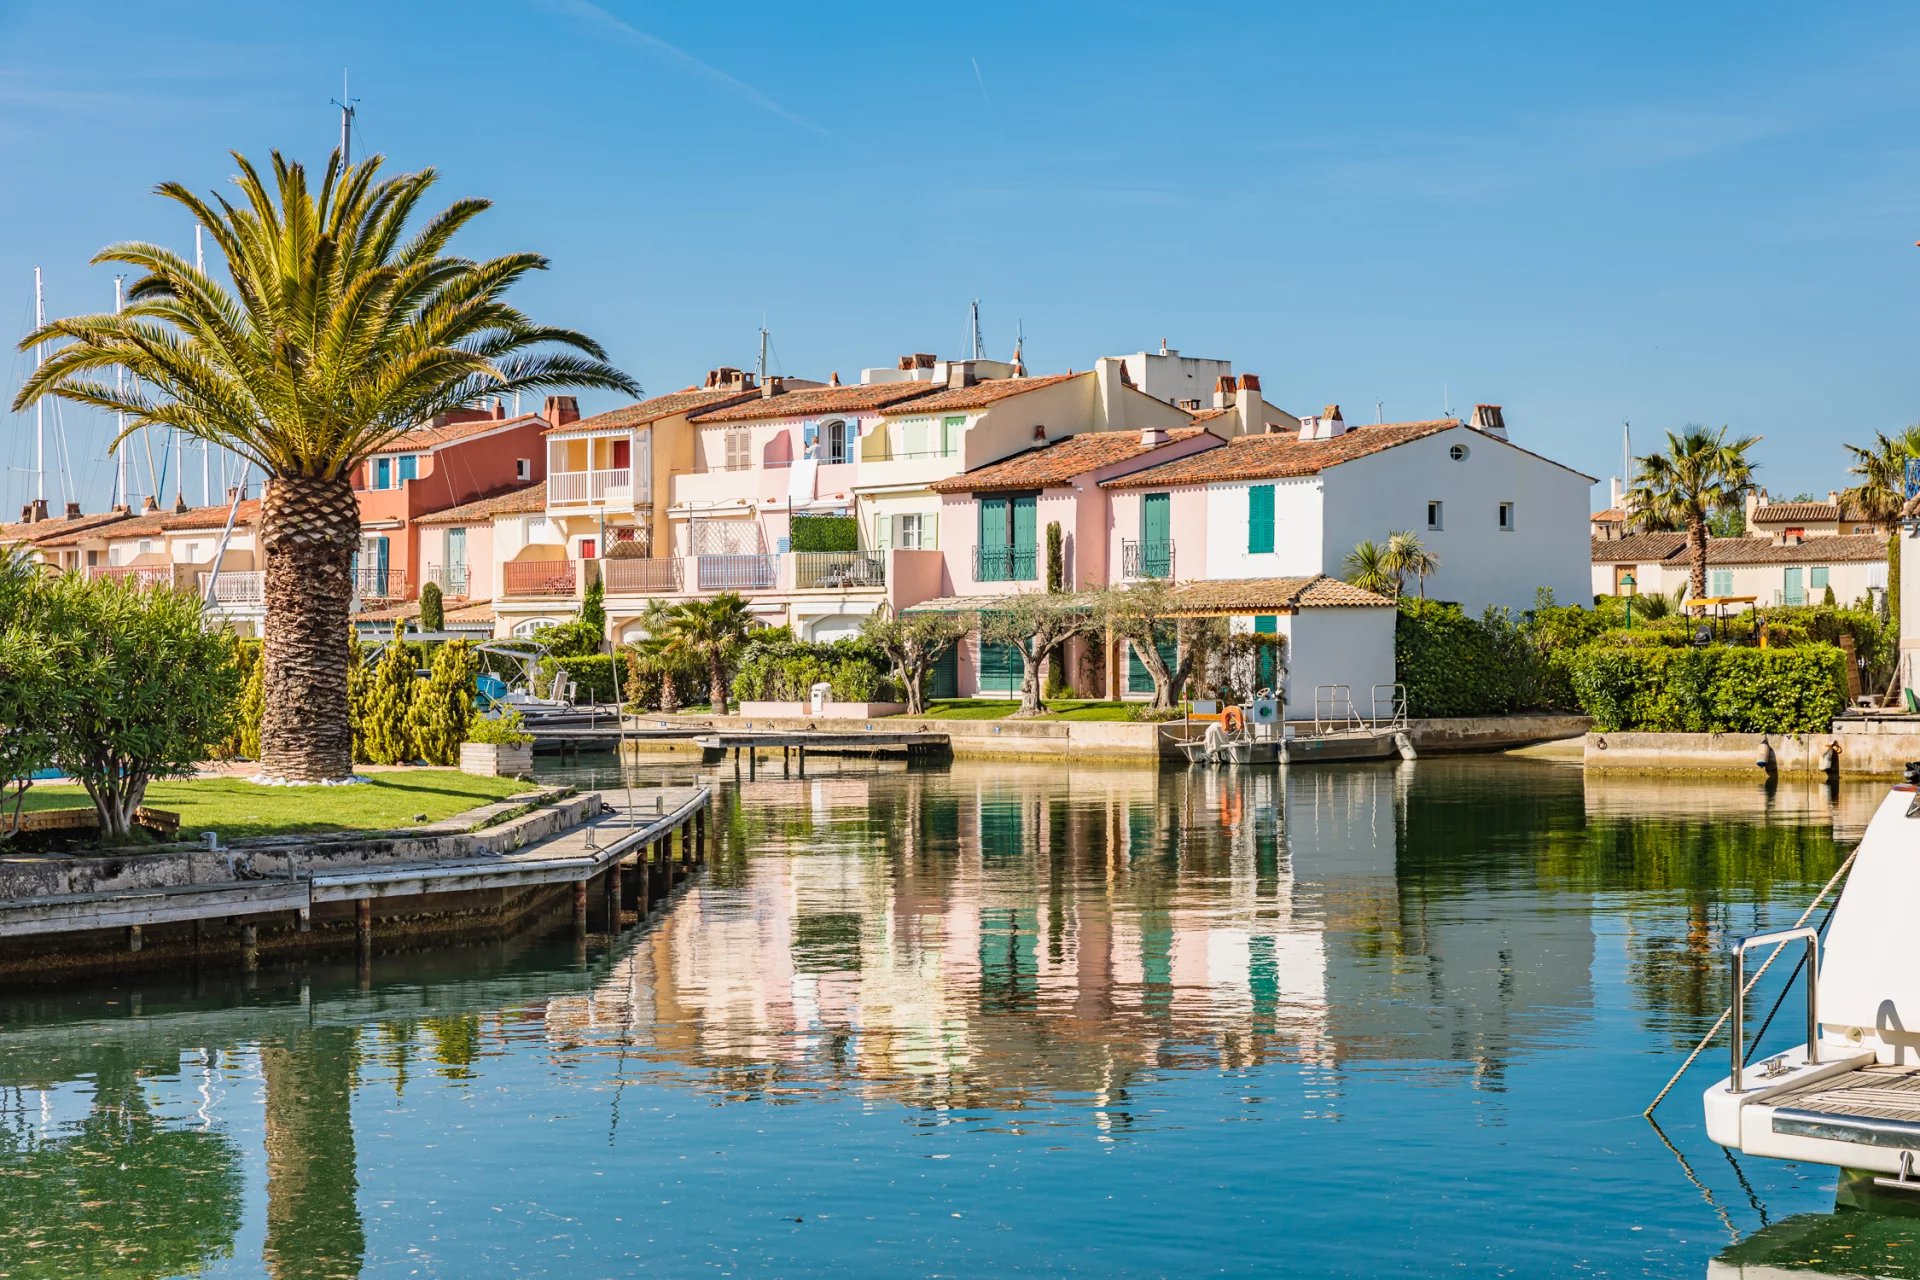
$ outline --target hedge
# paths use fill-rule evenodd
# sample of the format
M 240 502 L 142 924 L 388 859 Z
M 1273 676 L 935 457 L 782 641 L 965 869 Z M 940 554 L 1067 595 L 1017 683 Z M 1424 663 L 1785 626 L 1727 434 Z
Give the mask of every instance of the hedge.
M 556 670 L 564 670 L 576 688 L 576 700 L 610 704 L 615 701 L 613 657 L 608 655 L 550 656 L 541 659 L 537 665 L 536 684 L 540 690 L 549 689 Z
M 795 515 L 790 521 L 790 549 L 795 552 L 852 552 L 858 550 L 858 524 L 853 516 L 809 516 Z
M 1837 646 L 1811 643 L 1802 647 L 1778 649 L 1715 647 L 1688 649 L 1602 645 L 1574 651 L 1565 659 L 1569 677 L 1583 707 L 1599 731 L 1801 733 L 1822 732 L 1846 704 L 1846 659 Z
M 894 701 L 898 694 L 888 661 L 875 646 L 858 639 L 844 639 L 825 644 L 794 640 L 788 628 L 775 628 L 753 635 L 740 655 L 731 686 L 735 701 L 807 701 L 813 683 L 828 682 L 835 701 Z
M 1421 717 L 1496 715 L 1522 710 L 1571 709 L 1574 695 L 1564 676 L 1562 663 L 1543 651 L 1526 630 L 1496 610 L 1478 619 L 1469 617 L 1457 604 L 1403 599 L 1396 622 L 1395 647 L 1397 677 L 1406 689 L 1409 714 Z

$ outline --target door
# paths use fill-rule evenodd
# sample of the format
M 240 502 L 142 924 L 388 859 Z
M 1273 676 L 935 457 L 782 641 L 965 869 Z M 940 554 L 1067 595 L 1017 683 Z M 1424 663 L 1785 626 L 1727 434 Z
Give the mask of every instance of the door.
M 1127 693 L 1132 694 L 1152 694 L 1154 690 L 1152 674 L 1141 660 L 1131 642 L 1126 642 L 1128 664 Z M 1156 639 L 1156 647 L 1163 662 L 1170 673 L 1176 668 L 1178 661 L 1178 637 L 1168 636 Z
M 958 645 L 950 647 L 933 665 L 929 673 L 926 692 L 929 699 L 950 699 L 958 697 Z
M 467 530 L 463 527 L 453 527 L 446 531 L 445 564 L 445 587 L 449 594 L 467 595 Z
M 1800 566 L 1792 566 L 1783 569 L 1783 603 L 1789 605 L 1800 605 L 1805 603 L 1804 568 Z
M 1170 532 L 1170 493 L 1150 493 L 1143 496 L 1141 509 L 1140 556 L 1139 573 L 1142 577 L 1165 578 L 1170 575 L 1172 550 Z
M 1278 689 L 1279 675 L 1276 651 L 1271 646 L 1262 646 L 1257 652 L 1255 678 L 1255 688 Z M 1253 625 L 1255 633 L 1261 635 L 1275 635 L 1278 630 L 1278 618 L 1274 615 L 1261 615 L 1254 618 Z
M 984 495 L 978 498 L 978 526 L 976 580 L 986 582 L 1006 581 L 1010 579 L 1008 560 L 1008 498 L 1003 495 Z
M 1033 580 L 1036 576 L 1037 495 L 1028 494 L 1013 497 L 1010 502 L 1011 532 L 1010 579 L 1022 581 Z
M 1023 671 L 1023 664 L 1019 653 L 1012 645 L 981 642 L 979 646 L 978 692 L 982 694 L 1006 694 L 1019 692 Z

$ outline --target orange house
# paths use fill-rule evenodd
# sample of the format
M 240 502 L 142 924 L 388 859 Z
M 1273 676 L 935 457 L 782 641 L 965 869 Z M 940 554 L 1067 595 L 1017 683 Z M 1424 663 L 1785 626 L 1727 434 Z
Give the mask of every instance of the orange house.
M 446 413 L 390 442 L 355 473 L 362 532 L 355 568 L 357 595 L 365 606 L 414 599 L 424 578 L 415 519 L 545 479 L 547 451 L 542 433 L 580 417 L 574 396 L 548 396 L 542 414 L 509 415 L 497 397 L 490 405 Z

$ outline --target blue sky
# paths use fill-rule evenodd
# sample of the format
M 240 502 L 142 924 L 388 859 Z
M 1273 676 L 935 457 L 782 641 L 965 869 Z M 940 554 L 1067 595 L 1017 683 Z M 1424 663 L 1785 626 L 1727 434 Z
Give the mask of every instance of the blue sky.
M 228 176 L 227 149 L 320 158 L 335 141 L 342 68 L 360 102 L 359 146 L 444 173 L 443 195 L 483 194 L 497 202 L 465 244 L 472 254 L 531 247 L 554 261 L 518 298 L 536 318 L 589 330 L 652 392 L 680 387 L 717 363 L 750 364 L 763 314 L 784 372 L 845 377 L 911 350 L 958 351 L 968 298 L 980 297 L 989 351 L 1004 356 L 1022 324 L 1030 366 L 1049 372 L 1166 341 L 1261 374 L 1269 399 L 1300 412 L 1337 400 L 1352 418 L 1429 416 L 1484 400 L 1503 403 L 1514 439 L 1602 477 L 1618 469 L 1623 420 L 1644 450 L 1664 428 L 1697 421 L 1764 436 L 1761 477 L 1777 493 L 1844 484 L 1841 444 L 1920 419 L 1911 351 L 1920 285 L 1919 9 L 1854 5 L 1276 5 L 668 6 L 582 0 L 296 5 L 76 5 L 14 1 L 0 18 L 0 334 L 26 331 L 36 262 L 54 314 L 110 306 L 112 275 L 86 258 L 121 237 L 191 244 L 191 227 L 150 189 L 169 177 L 210 189 Z M 90 506 L 105 498 L 101 421 L 68 409 L 69 452 Z M 10 420 L 0 441 L 0 512 L 16 511 L 29 485 L 31 418 Z M 24 358 L 7 354 L 0 369 L 16 386 Z

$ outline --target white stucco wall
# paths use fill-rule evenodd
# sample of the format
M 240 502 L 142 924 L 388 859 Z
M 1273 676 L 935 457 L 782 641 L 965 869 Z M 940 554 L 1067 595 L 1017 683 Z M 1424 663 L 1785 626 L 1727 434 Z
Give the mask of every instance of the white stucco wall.
M 1381 540 L 1395 530 L 1412 530 L 1441 561 L 1441 569 L 1426 582 L 1427 597 L 1458 602 L 1471 614 L 1491 605 L 1522 609 L 1533 607 L 1537 587 L 1550 587 L 1561 603 L 1585 601 L 1591 596 L 1590 479 L 1462 425 L 1324 471 L 1325 533 L 1321 571 L 1338 576 L 1347 553 L 1363 539 Z M 1499 527 L 1499 503 L 1514 503 L 1515 525 L 1510 532 Z M 1428 502 L 1443 502 L 1442 528 L 1428 529 Z M 1456 444 L 1466 446 L 1466 458 L 1452 460 L 1449 449 Z
M 1311 608 L 1277 619 L 1279 632 L 1288 637 L 1285 718 L 1310 721 L 1315 715 L 1315 689 L 1322 685 L 1347 685 L 1354 705 L 1362 716 L 1369 715 L 1372 686 L 1392 683 L 1395 678 L 1394 629 L 1396 610 L 1382 607 L 1365 608 Z M 1235 630 L 1251 630 L 1252 620 L 1235 618 L 1233 623 Z
M 1211 484 L 1206 491 L 1205 578 L 1234 579 L 1310 575 L 1321 572 L 1325 557 L 1323 522 L 1324 496 L 1319 478 Z M 1275 532 L 1273 553 L 1249 554 L 1249 490 L 1256 484 L 1270 483 L 1274 489 Z

